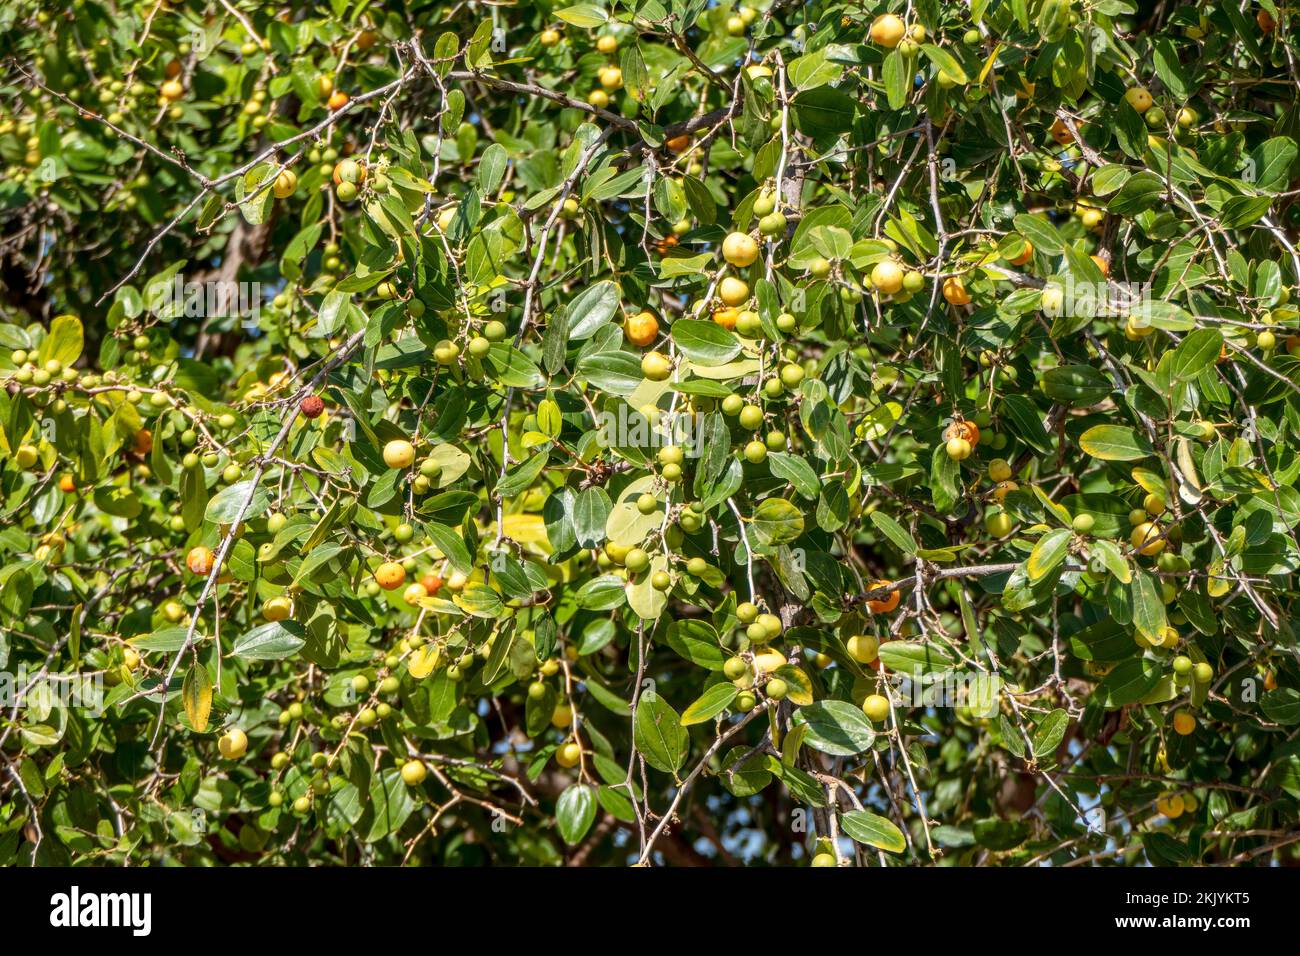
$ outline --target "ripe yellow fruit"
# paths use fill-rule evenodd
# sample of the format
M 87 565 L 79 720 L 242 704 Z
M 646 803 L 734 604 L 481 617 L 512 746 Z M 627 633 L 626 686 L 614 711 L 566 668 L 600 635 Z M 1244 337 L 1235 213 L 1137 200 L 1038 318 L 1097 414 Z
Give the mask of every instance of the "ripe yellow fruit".
M 972 452 L 972 448 L 970 442 L 963 438 L 951 438 L 946 444 L 945 449 L 948 456 L 955 461 L 961 461 L 969 458 Z
M 859 663 L 870 663 L 878 658 L 879 643 L 876 637 L 869 635 L 852 635 L 846 643 L 849 656 Z
M 262 614 L 265 619 L 270 622 L 282 621 L 290 617 L 292 606 L 290 600 L 284 596 L 277 596 L 269 599 L 262 605 Z
M 1153 98 L 1149 91 L 1145 88 L 1140 86 L 1135 86 L 1126 90 L 1124 98 L 1134 110 L 1141 114 L 1150 109 L 1153 104 Z
M 218 739 L 218 749 L 222 756 L 230 760 L 240 759 L 246 753 L 248 745 L 248 738 L 242 729 L 235 727 L 230 729 Z
M 414 462 L 415 452 L 413 445 L 408 441 L 401 439 L 396 439 L 388 442 L 385 446 L 383 452 L 383 458 L 386 465 L 394 469 L 401 469 L 409 467 Z
M 613 91 L 622 87 L 623 81 L 621 69 L 617 67 L 610 66 L 602 69 L 599 74 L 599 80 L 602 87 L 608 91 Z
M 573 722 L 573 712 L 570 706 L 566 703 L 558 703 L 554 709 L 551 718 L 551 723 L 554 728 L 561 729 L 569 727 Z
M 1142 522 L 1132 529 L 1130 540 L 1131 545 L 1143 555 L 1150 556 L 1160 553 L 1165 547 L 1165 541 L 1158 526 L 1151 522 Z
M 748 284 L 742 280 L 728 275 L 718 285 L 718 296 L 724 304 L 731 307 L 737 307 L 743 305 L 749 300 L 750 292 Z
M 405 762 L 401 769 L 401 776 L 404 782 L 409 786 L 417 786 L 424 781 L 427 775 L 427 768 L 423 762 L 417 759 L 412 759 Z
M 1005 502 L 1007 495 L 1011 492 L 1019 489 L 1018 483 L 1011 480 L 1007 480 L 996 483 L 994 490 L 994 497 L 1000 504 Z
M 272 189 L 274 196 L 278 199 L 284 199 L 291 195 L 295 192 L 297 185 L 297 176 L 291 169 L 284 169 L 277 177 L 273 185 Z
M 643 356 L 641 366 L 643 375 L 650 381 L 666 381 L 671 374 L 671 363 L 668 357 L 659 352 L 650 352 Z
M 416 604 L 421 600 L 428 597 L 428 591 L 421 582 L 413 582 L 403 591 L 403 600 L 409 604 Z
M 759 246 L 756 240 L 747 234 L 738 232 L 732 232 L 725 238 L 722 247 L 723 256 L 728 263 L 739 268 L 747 267 L 757 260 L 759 252 Z
M 580 762 L 581 756 L 581 747 L 578 743 L 570 741 L 563 744 L 556 750 L 555 755 L 556 761 L 561 767 L 568 768 L 574 767 Z
M 596 46 L 598 51 L 605 54 L 611 54 L 617 50 L 619 46 L 619 41 L 615 36 L 609 35 L 603 35 L 597 39 Z
M 886 259 L 876 264 L 873 268 L 870 277 L 872 285 L 882 293 L 890 295 L 897 293 L 903 288 L 904 276 L 904 271 L 900 263 L 891 259 Z
M 906 34 L 906 27 L 902 19 L 893 14 L 884 14 L 876 18 L 872 23 L 869 31 L 871 40 L 877 44 L 893 50 Z
M 996 483 L 1005 481 L 1011 478 L 1012 473 L 1012 469 L 1008 461 L 1002 458 L 995 458 L 990 461 L 988 469 L 989 478 Z
M 180 81 L 175 79 L 171 79 L 163 83 L 159 90 L 162 97 L 170 101 L 175 101 L 181 98 L 184 94 L 184 88 Z
M 890 711 L 890 706 L 887 698 L 879 694 L 868 695 L 861 706 L 866 717 L 874 723 L 882 723 L 888 718 Z

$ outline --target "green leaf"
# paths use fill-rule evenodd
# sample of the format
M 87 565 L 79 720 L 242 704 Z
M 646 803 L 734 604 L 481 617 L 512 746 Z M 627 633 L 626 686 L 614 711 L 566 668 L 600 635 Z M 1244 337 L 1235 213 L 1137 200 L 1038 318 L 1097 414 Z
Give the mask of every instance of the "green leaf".
M 1040 581 L 1055 570 L 1065 560 L 1073 535 L 1069 529 L 1055 529 L 1046 533 L 1039 539 L 1025 565 L 1026 573 L 1031 581 Z
M 1138 435 L 1135 430 L 1126 426 L 1102 424 L 1088 429 L 1079 437 L 1079 445 L 1084 452 L 1097 458 L 1109 461 L 1132 461 L 1148 457 L 1153 453 L 1150 445 L 1145 438 Z
M 596 796 L 592 788 L 586 784 L 574 783 L 567 787 L 558 799 L 556 807 L 556 819 L 558 831 L 567 845 L 575 845 L 585 836 L 594 821 L 596 813 Z
M 729 682 L 724 681 L 710 687 L 682 713 L 680 723 L 685 726 L 706 722 L 724 711 L 739 693 L 739 689 Z
M 235 641 L 231 651 L 234 656 L 251 660 L 280 660 L 293 656 L 305 644 L 305 631 L 301 625 L 291 620 L 267 623 L 247 632 Z
M 805 737 L 805 744 L 832 756 L 853 756 L 864 752 L 870 748 L 876 736 L 870 722 L 860 709 L 847 702 L 838 700 L 824 700 L 796 710 L 796 719 L 808 727 Z
M 908 531 L 894 519 L 882 511 L 877 510 L 871 513 L 871 522 L 883 533 L 908 557 L 914 556 L 917 549 L 916 541 Z
M 244 480 L 228 486 L 220 491 L 208 501 L 204 515 L 206 520 L 218 524 L 229 525 L 258 518 L 269 510 L 270 500 L 269 493 L 261 486 L 256 478 Z
M 683 727 L 676 711 L 656 694 L 648 692 L 641 696 L 636 709 L 633 732 L 636 749 L 651 767 L 675 775 L 684 763 L 689 747 L 689 737 Z
M 699 365 L 712 366 L 723 365 L 741 352 L 741 343 L 734 334 L 714 322 L 688 319 L 679 319 L 671 325 L 671 335 L 674 342 L 687 358 Z
M 840 824 L 845 834 L 858 843 L 892 853 L 903 853 L 906 848 L 906 840 L 902 831 L 890 820 L 865 810 L 854 810 L 841 814 Z

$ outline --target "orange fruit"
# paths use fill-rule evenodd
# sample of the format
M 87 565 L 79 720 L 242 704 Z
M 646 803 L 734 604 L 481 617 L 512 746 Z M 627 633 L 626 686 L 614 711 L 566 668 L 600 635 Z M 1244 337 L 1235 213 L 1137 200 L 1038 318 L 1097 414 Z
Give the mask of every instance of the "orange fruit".
M 1018 266 L 1023 265 L 1029 261 L 1033 255 L 1034 249 L 1032 245 L 1028 240 L 1024 240 L 1024 248 L 1021 253 L 1013 258 L 1008 259 L 1010 264 Z
M 60 490 L 66 493 L 72 493 L 76 491 L 76 482 L 72 475 L 68 474 L 63 474 L 59 480 L 59 486 Z
M 973 421 L 959 420 L 951 423 L 944 431 L 943 436 L 945 440 L 964 439 L 973 447 L 979 444 L 980 438 L 980 432 L 978 427 Z
M 666 147 L 675 154 L 679 154 L 683 153 L 689 149 L 693 140 L 689 134 L 683 134 L 678 136 L 670 138 L 665 142 Z
M 211 549 L 204 546 L 196 546 L 189 551 L 186 558 L 186 562 L 190 571 L 199 576 L 207 576 L 212 570 L 214 563 L 214 555 Z
M 623 325 L 625 336 L 630 343 L 639 347 L 649 346 L 657 337 L 659 329 L 658 321 L 654 314 L 648 311 L 642 311 L 636 314 L 626 317 Z
M 893 611 L 898 605 L 900 601 L 900 592 L 896 590 L 884 598 L 878 599 L 868 599 L 867 604 L 868 609 L 873 613 L 883 614 Z M 891 585 L 893 582 L 886 580 L 876 580 L 869 582 L 867 591 Z
M 330 110 L 336 111 L 343 108 L 349 102 L 350 98 L 347 94 L 340 90 L 335 90 L 330 96 L 328 100 L 328 106 Z
M 436 595 L 443 585 L 443 579 L 433 571 L 428 571 L 421 577 L 420 582 L 430 596 Z
M 375 570 L 374 575 L 376 581 L 384 590 L 394 590 L 402 585 L 405 581 L 406 573 L 402 565 L 396 562 L 384 562 Z
M 739 309 L 728 307 L 715 310 L 713 313 L 713 321 L 724 328 L 730 330 L 735 328 L 739 314 Z
M 944 281 L 942 291 L 945 298 L 951 305 L 962 305 L 969 304 L 971 299 L 960 277 L 950 277 Z

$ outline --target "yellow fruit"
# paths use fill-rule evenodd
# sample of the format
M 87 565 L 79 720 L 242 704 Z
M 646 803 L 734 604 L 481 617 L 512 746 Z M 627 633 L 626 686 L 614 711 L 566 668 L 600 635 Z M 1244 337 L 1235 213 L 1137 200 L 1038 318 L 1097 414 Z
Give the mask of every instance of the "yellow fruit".
M 278 199 L 284 199 L 291 195 L 295 192 L 297 184 L 297 176 L 291 169 L 286 169 L 281 171 L 274 182 L 272 189 L 274 196 Z
M 1139 86 L 1128 88 L 1124 94 L 1124 98 L 1134 110 L 1141 114 L 1150 109 L 1153 104 L 1153 99 L 1150 93 L 1146 88 Z
M 904 280 L 904 271 L 902 267 L 897 261 L 890 259 L 880 261 L 873 267 L 870 277 L 872 285 L 882 293 L 890 295 L 897 293 L 902 289 Z
M 621 88 L 623 81 L 621 70 L 620 68 L 611 66 L 601 70 L 599 74 L 599 80 L 602 87 L 608 91 L 613 91 Z
M 290 615 L 292 606 L 290 600 L 284 596 L 277 596 L 267 600 L 262 607 L 262 615 L 268 621 L 272 622 L 286 620 Z
M 556 762 L 562 767 L 569 768 L 576 766 L 580 762 L 581 756 L 581 748 L 579 744 L 571 741 L 563 744 L 556 750 L 555 755 Z
M 163 83 L 159 90 L 162 97 L 170 101 L 175 101 L 181 98 L 184 94 L 184 88 L 180 81 L 175 79 L 171 79 Z
M 882 695 L 875 694 L 867 696 L 862 705 L 863 713 L 874 723 L 882 723 L 887 720 L 890 712 L 890 705 L 888 699 Z
M 234 760 L 241 758 L 247 751 L 248 739 L 244 731 L 238 727 L 227 730 L 218 740 L 218 748 L 221 755 L 227 759 Z
M 722 247 L 723 256 L 728 263 L 739 268 L 747 267 L 757 260 L 759 252 L 759 246 L 756 240 L 747 234 L 738 232 L 732 232 L 725 238 Z
M 1160 553 L 1165 547 L 1165 541 L 1159 528 L 1153 522 L 1142 522 L 1132 529 L 1130 540 L 1131 545 L 1143 555 L 1150 556 Z
M 396 439 L 388 442 L 385 446 L 383 452 L 383 458 L 387 466 L 394 469 L 401 469 L 409 467 L 414 462 L 415 452 L 413 445 L 408 441 L 400 439 Z
M 852 635 L 846 643 L 849 656 L 859 663 L 870 663 L 877 659 L 879 644 L 878 639 L 871 635 Z
M 427 768 L 423 762 L 417 759 L 412 759 L 407 761 L 403 764 L 400 772 L 403 780 L 408 786 L 417 786 L 424 781 L 427 775 Z
M 560 729 L 569 727 L 573 722 L 573 712 L 570 706 L 566 703 L 559 703 L 554 709 L 551 718 L 551 723 L 553 727 Z
M 884 14 L 876 18 L 870 26 L 870 39 L 877 44 L 892 49 L 897 46 L 906 33 L 906 27 L 903 21 L 897 16 L 893 14 Z
M 1019 489 L 1018 483 L 1010 480 L 998 482 L 995 486 L 994 491 L 994 497 L 1000 504 L 1005 502 L 1007 495 L 1011 492 Z
M 732 307 L 737 307 L 743 305 L 749 300 L 750 294 L 749 286 L 742 280 L 728 275 L 718 284 L 718 296 L 725 305 Z

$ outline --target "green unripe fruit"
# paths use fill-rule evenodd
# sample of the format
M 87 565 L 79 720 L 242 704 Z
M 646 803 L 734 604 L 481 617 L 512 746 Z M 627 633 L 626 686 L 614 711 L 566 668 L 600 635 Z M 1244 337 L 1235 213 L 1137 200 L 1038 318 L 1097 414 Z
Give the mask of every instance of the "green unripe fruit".
M 736 607 L 736 615 L 739 621 L 743 624 L 749 624 L 756 620 L 759 614 L 759 610 L 757 606 L 749 602 L 743 602 Z
M 650 558 L 646 551 L 638 547 L 634 547 L 628 552 L 624 563 L 628 570 L 634 573 L 640 573 L 646 570 L 650 564 Z
M 768 452 L 768 447 L 761 441 L 755 440 L 750 442 L 745 446 L 744 453 L 746 460 L 753 464 L 757 464 L 762 463 L 766 459 Z
M 637 510 L 644 515 L 649 515 L 654 513 L 658 507 L 658 501 L 653 494 L 648 493 L 644 493 L 638 497 L 636 504 Z
M 755 405 L 745 405 L 739 413 L 738 422 L 742 428 L 749 430 L 756 430 L 762 425 L 764 416 L 761 408 Z
M 1081 534 L 1087 534 L 1092 531 L 1095 524 L 1095 519 L 1091 514 L 1084 513 L 1075 516 L 1072 521 L 1072 527 L 1075 532 Z
M 727 396 L 722 400 L 721 407 L 724 414 L 728 416 L 736 416 L 741 412 L 744 406 L 744 401 L 740 396 L 733 393 Z
M 784 680 L 777 678 L 773 678 L 768 681 L 764 688 L 767 697 L 778 701 L 784 698 L 788 692 L 788 686 Z
M 1207 662 L 1202 661 L 1196 664 L 1193 671 L 1193 675 L 1196 682 L 1200 684 L 1208 684 L 1213 679 L 1214 673 L 1212 666 Z
M 658 571 L 653 574 L 651 578 L 651 584 L 654 589 L 660 591 L 667 591 L 671 586 L 671 577 L 666 571 Z
M 742 658 L 737 656 L 733 656 L 726 661 L 723 668 L 724 676 L 729 680 L 733 681 L 742 679 L 750 673 L 749 664 Z
M 709 566 L 706 560 L 701 557 L 692 557 L 687 564 L 687 572 L 691 575 L 697 577 L 701 576 L 708 571 Z

